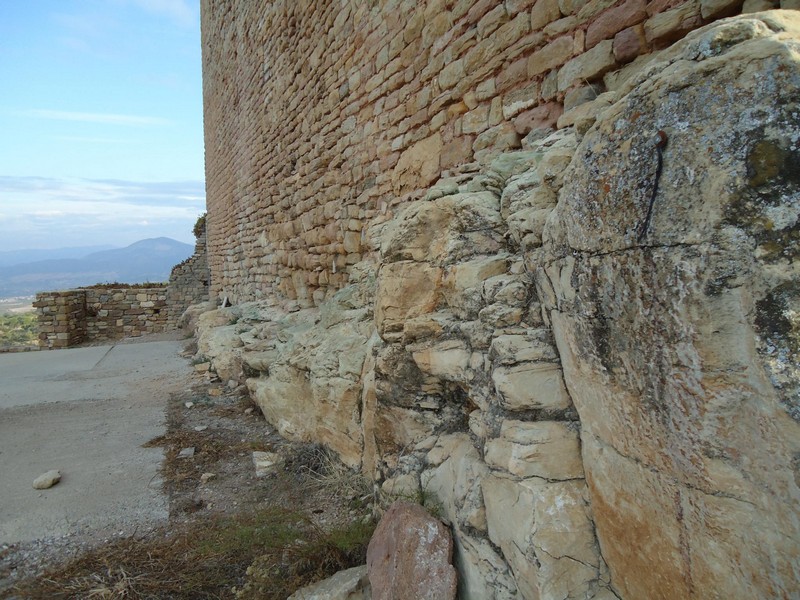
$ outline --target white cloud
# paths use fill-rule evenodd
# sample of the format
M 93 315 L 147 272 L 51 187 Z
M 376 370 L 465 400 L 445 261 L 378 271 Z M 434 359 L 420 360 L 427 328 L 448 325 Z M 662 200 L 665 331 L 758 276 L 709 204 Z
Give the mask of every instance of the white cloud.
M 96 244 L 125 245 L 144 238 L 164 236 L 192 243 L 191 229 L 198 215 L 205 210 L 202 181 L 176 182 L 135 182 L 0 176 L 0 205 L 4 212 L 0 219 L 0 250 L 19 248 L 46 248 Z
M 93 113 L 40 109 L 32 109 L 19 112 L 19 114 L 27 117 L 54 120 L 85 122 L 116 125 L 137 126 L 166 125 L 171 123 L 169 120 L 157 117 L 133 115 L 129 115 L 102 113 Z
M 73 142 L 78 143 L 101 144 L 131 144 L 130 140 L 109 138 L 73 136 L 54 136 L 52 139 L 59 141 Z

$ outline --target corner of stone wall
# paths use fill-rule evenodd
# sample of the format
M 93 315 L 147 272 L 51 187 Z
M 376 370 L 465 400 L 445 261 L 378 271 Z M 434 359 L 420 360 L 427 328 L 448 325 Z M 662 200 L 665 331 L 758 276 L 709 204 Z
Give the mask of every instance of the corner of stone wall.
M 33 305 L 36 309 L 39 335 L 39 348 L 54 349 L 64 349 L 78 344 L 86 340 L 86 299 L 84 290 L 69 290 L 71 291 L 43 292 L 37 294 Z

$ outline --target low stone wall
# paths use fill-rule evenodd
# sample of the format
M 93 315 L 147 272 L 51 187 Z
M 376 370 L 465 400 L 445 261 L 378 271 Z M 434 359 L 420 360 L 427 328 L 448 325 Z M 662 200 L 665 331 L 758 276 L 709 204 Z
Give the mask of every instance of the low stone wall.
M 87 338 L 92 340 L 119 339 L 126 337 L 136 337 L 144 334 L 164 332 L 167 327 L 167 287 L 152 288 L 96 288 L 86 289 L 86 315 Z
M 173 267 L 168 286 L 143 288 L 129 287 L 98 287 L 38 293 L 34 305 L 38 312 L 39 347 L 50 349 L 68 348 L 88 341 L 113 340 L 178 329 L 181 316 L 190 305 L 208 301 L 209 275 L 206 254 L 206 237 L 204 232 L 197 240 L 194 254 L 187 260 Z
M 124 337 L 137 337 L 144 334 L 164 332 L 167 328 L 167 287 L 162 287 L 148 288 L 92 288 L 39 293 L 34 304 L 38 314 L 40 347 L 51 349 L 66 348 L 88 341 L 120 339 Z

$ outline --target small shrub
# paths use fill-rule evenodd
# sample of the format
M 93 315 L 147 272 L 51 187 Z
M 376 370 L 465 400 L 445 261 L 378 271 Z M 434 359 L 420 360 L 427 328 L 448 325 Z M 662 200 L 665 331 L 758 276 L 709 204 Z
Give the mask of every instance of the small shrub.
M 238 600 L 282 600 L 301 587 L 329 577 L 339 571 L 364 564 L 366 560 L 366 550 L 375 527 L 373 523 L 356 522 L 327 532 L 309 522 L 305 526 L 301 536 L 287 544 L 273 544 L 247 568 L 247 583 L 235 593 Z
M 205 233 L 207 213 L 205 212 L 198 217 L 193 227 L 193 233 L 196 238 L 200 237 Z

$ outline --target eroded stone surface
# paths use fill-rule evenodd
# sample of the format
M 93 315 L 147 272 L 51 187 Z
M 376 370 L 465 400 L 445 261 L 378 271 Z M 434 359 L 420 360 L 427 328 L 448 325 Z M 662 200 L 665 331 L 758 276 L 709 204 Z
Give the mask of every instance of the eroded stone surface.
M 800 18 L 785 11 L 735 19 L 696 33 L 671 49 L 631 85 L 630 92 L 602 114 L 579 146 L 556 210 L 545 231 L 545 245 L 555 258 L 541 266 L 542 284 L 555 292 L 549 307 L 565 375 L 582 423 L 583 456 L 600 543 L 616 588 L 624 598 L 791 596 L 800 570 L 797 462 L 799 446 L 796 325 L 798 178 L 800 122 L 793 98 L 800 81 L 797 46 Z M 653 135 L 661 129 L 669 138 L 650 223 L 645 225 L 658 165 Z

